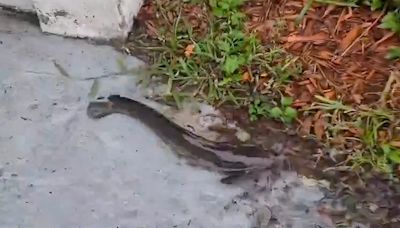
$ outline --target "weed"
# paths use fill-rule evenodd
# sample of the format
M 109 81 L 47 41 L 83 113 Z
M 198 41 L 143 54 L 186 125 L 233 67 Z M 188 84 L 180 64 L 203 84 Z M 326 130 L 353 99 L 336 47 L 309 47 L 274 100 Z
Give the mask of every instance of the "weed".
M 400 47 L 393 47 L 391 48 L 390 48 L 386 57 L 387 59 L 394 60 L 400 59 Z
M 293 99 L 289 97 L 285 97 L 281 96 L 280 104 L 274 107 L 274 106 L 267 104 L 259 99 L 257 99 L 249 106 L 249 110 L 250 118 L 253 121 L 257 120 L 261 116 L 270 118 L 282 121 L 284 123 L 291 123 L 297 116 L 297 110 L 291 107 L 289 107 L 293 104 Z
M 259 99 L 258 97 L 254 102 L 249 105 L 249 109 L 250 119 L 252 121 L 258 120 L 260 118 L 258 117 L 264 116 L 264 117 L 268 116 L 268 112 L 270 109 L 270 107 Z
M 400 34 L 400 14 L 399 10 L 387 13 L 383 19 L 382 20 L 382 24 L 381 22 L 380 28 L 382 28 L 390 30 L 395 33 Z

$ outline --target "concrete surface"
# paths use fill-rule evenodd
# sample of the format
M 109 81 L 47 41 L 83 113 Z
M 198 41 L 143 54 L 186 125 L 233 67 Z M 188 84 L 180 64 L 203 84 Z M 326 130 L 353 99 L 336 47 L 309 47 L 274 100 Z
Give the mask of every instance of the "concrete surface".
M 92 0 L 68 1 L 69 0 L 33 0 L 40 22 L 42 31 L 55 34 L 72 37 L 103 39 L 122 38 L 126 38 L 133 24 L 133 19 L 137 14 L 142 4 L 142 0 L 108 0 L 104 1 Z
M 0 0 L 0 6 L 4 6 L 17 8 L 17 9 L 25 11 L 29 11 L 33 12 L 35 11 L 32 0 Z
M 82 40 L 76 40 L 43 34 L 36 26 L 5 15 L 0 11 L 0 222 L 0 227 L 45 228 L 62 227 L 131 228 L 169 228 L 173 227 L 216 228 L 291 227 L 296 228 L 333 227 L 329 218 L 318 213 L 318 204 L 325 195 L 312 180 L 305 181 L 292 172 L 285 172 L 266 183 L 262 190 L 248 199 L 241 196 L 244 191 L 252 191 L 252 186 L 231 186 L 220 184 L 220 175 L 189 166 L 176 157 L 164 143 L 138 121 L 119 115 L 113 115 L 97 121 L 88 119 L 85 112 L 88 102 L 93 98 L 90 92 L 94 84 L 92 77 L 101 77 L 95 97 L 118 94 L 143 101 L 142 92 L 135 84 L 135 76 L 130 75 L 110 77 L 103 77 L 120 73 L 116 59 L 123 59 L 129 67 L 143 64 L 134 58 L 123 56 L 110 47 L 92 45 Z

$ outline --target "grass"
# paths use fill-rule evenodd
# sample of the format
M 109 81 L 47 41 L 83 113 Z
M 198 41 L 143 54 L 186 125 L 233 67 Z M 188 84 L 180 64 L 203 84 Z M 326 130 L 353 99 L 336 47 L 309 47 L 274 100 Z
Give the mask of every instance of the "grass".
M 245 25 L 246 18 L 240 9 L 245 0 L 214 0 L 180 1 L 156 0 L 154 5 L 161 24 L 154 25 L 152 30 L 153 36 L 151 42 L 145 42 L 138 38 L 139 43 L 136 48 L 141 48 L 151 55 L 153 64 L 152 72 L 166 83 L 165 99 L 174 101 L 178 107 L 183 100 L 194 98 L 205 101 L 215 106 L 228 105 L 247 108 L 252 122 L 262 118 L 271 118 L 287 124 L 293 123 L 297 118 L 310 116 L 321 121 L 315 121 L 314 134 L 329 146 L 339 148 L 348 153 L 348 159 L 337 165 L 359 172 L 371 169 L 394 176 L 400 161 L 400 138 L 395 138 L 399 130 L 398 112 L 387 108 L 381 104 L 370 106 L 349 106 L 338 100 L 332 100 L 319 96 L 311 106 L 297 111 L 293 106 L 293 99 L 284 94 L 285 88 L 300 76 L 303 72 L 302 64 L 299 58 L 288 53 L 281 47 L 275 44 L 263 45 L 254 33 L 248 32 Z M 394 32 L 399 32 L 399 12 L 394 9 L 383 18 L 381 26 Z M 347 1 L 309 0 L 297 20 L 302 19 L 313 2 L 333 4 L 341 6 L 355 6 L 361 2 L 353 0 Z M 363 1 L 373 9 L 386 9 L 387 5 L 382 0 Z M 277 35 L 287 27 L 285 21 L 275 21 L 275 31 Z M 399 49 L 395 47 L 388 54 L 388 59 L 400 58 Z M 190 15 L 195 12 L 197 23 L 192 22 Z M 187 12 L 189 8 L 192 12 Z
M 364 172 L 366 168 L 371 168 L 378 172 L 388 174 L 392 177 L 396 168 L 400 162 L 400 150 L 396 147 L 392 146 L 390 141 L 395 129 L 391 128 L 398 126 L 398 120 L 396 124 L 396 112 L 382 107 L 371 108 L 366 106 L 360 106 L 356 108 L 346 105 L 338 101 L 333 101 L 320 96 L 316 98 L 320 101 L 315 103 L 304 111 L 305 116 L 317 111 L 324 113 L 323 117 L 327 123 L 325 133 L 326 141 L 335 147 L 340 146 L 335 144 L 339 143 L 343 148 L 348 150 L 349 156 L 347 160 L 340 164 L 341 168 L 347 165 L 349 169 Z M 343 133 L 351 131 L 355 133 L 352 135 L 347 135 Z M 342 140 L 338 142 L 339 136 Z
M 175 13 L 178 15 L 169 28 L 160 31 L 159 48 L 156 63 L 154 67 L 158 75 L 166 79 L 168 84 L 167 96 L 171 97 L 176 100 L 176 98 L 195 97 L 208 102 L 217 106 L 224 104 L 232 104 L 238 107 L 243 106 L 254 105 L 261 82 L 268 78 L 269 82 L 269 87 L 264 96 L 273 97 L 277 91 L 302 72 L 301 67 L 296 57 L 292 56 L 279 47 L 263 47 L 253 33 L 246 33 L 244 26 L 245 15 L 238 10 L 243 2 L 242 0 L 224 0 L 222 1 L 196 1 L 203 7 L 207 8 L 205 19 L 208 26 L 207 31 L 194 31 L 191 24 L 182 15 L 182 8 L 178 8 Z M 159 2 L 157 11 L 164 15 L 166 6 Z M 274 102 L 270 101 L 267 106 L 274 106 Z M 285 118 L 285 120 L 293 120 L 293 118 Z M 263 115 L 256 112 L 255 115 Z M 265 99 L 263 104 L 269 100 Z

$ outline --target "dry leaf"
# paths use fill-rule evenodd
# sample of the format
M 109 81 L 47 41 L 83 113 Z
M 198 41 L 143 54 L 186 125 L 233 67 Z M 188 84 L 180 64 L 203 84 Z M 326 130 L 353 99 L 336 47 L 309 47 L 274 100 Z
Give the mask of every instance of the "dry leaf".
M 185 52 L 184 53 L 187 58 L 189 58 L 193 55 L 195 46 L 194 44 L 190 44 L 185 48 Z
M 358 25 L 358 26 L 353 27 L 346 35 L 342 40 L 340 43 L 339 47 L 341 51 L 343 51 L 347 49 L 361 34 L 363 30 L 361 26 Z

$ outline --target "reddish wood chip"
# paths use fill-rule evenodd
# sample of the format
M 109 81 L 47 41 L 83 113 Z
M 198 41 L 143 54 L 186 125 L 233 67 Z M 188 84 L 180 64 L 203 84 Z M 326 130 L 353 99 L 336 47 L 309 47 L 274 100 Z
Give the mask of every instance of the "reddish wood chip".
M 314 126 L 314 132 L 318 139 L 320 139 L 320 140 L 324 138 L 325 132 L 325 122 L 323 118 L 319 118 L 315 121 Z
M 298 35 L 294 35 L 287 37 L 286 41 L 290 43 L 295 42 L 312 42 L 323 41 L 328 40 L 329 36 L 325 33 L 321 32 L 313 35 L 306 36 Z
M 340 43 L 339 47 L 341 51 L 343 51 L 347 49 L 355 40 L 355 39 L 361 35 L 362 31 L 363 31 L 362 26 L 358 25 L 356 26 L 354 26 L 346 35 L 342 40 Z
M 301 125 L 300 134 L 305 135 L 309 135 L 311 133 L 311 129 L 313 120 L 313 117 L 309 116 L 310 117 L 307 117 L 302 121 Z

